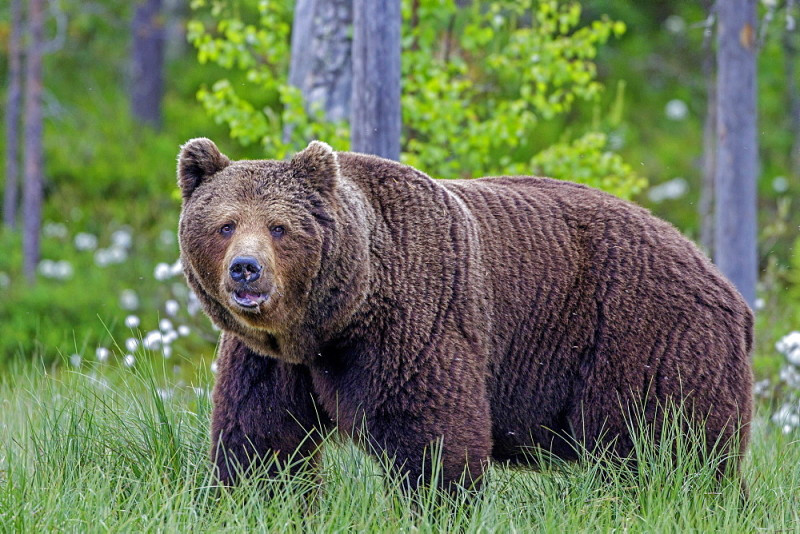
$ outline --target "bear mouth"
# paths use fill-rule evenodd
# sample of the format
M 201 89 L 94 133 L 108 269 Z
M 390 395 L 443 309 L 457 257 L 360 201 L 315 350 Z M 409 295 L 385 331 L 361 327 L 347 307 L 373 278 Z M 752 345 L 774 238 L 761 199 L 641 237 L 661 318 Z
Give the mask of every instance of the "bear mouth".
M 268 299 L 269 295 L 265 293 L 259 293 L 247 290 L 239 290 L 231 292 L 231 298 L 235 304 L 242 308 L 249 309 L 256 309 L 260 304 Z

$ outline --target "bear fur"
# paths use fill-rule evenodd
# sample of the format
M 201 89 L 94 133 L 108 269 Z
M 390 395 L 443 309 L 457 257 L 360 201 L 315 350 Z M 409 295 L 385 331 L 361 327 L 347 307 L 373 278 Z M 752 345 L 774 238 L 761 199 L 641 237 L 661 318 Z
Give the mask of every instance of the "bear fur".
M 507 177 L 438 181 L 407 165 L 367 155 L 334 151 L 316 140 L 288 161 L 229 161 L 209 139 L 191 139 L 180 151 L 178 179 L 184 200 L 178 233 L 186 278 L 214 323 L 222 330 L 212 416 L 212 455 L 221 483 L 233 484 L 238 474 L 266 461 L 275 467 L 300 457 L 315 462 L 317 438 L 330 427 L 360 439 L 369 451 L 391 457 L 412 488 L 427 478 L 425 456 L 435 442 L 441 449 L 441 483 L 448 487 L 466 473 L 475 482 L 489 459 L 523 462 L 534 446 L 566 459 L 576 459 L 576 445 L 608 448 L 623 457 L 631 455 L 630 415 L 640 408 L 657 439 L 664 406 L 671 402 L 688 407 L 703 425 L 709 443 L 718 443 L 735 457 L 747 447 L 751 409 L 753 315 L 740 295 L 688 238 L 646 210 L 595 189 L 563 181 L 534 177 Z M 255 263 L 241 271 L 240 257 Z

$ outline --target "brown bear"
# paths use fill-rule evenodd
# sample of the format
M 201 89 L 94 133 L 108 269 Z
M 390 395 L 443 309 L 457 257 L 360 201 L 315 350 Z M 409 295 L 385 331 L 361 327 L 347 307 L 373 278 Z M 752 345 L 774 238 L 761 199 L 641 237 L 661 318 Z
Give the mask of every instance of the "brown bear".
M 258 463 L 280 466 L 292 458 L 315 459 L 319 434 L 332 427 L 362 440 L 370 451 L 391 457 L 411 488 L 428 479 L 425 457 L 433 443 L 440 447 L 440 481 L 447 488 L 466 473 L 477 481 L 488 460 L 523 461 L 534 447 L 571 460 L 579 448 L 607 447 L 624 458 L 631 453 L 630 414 L 638 406 L 653 429 L 659 427 L 666 402 L 688 403 L 703 423 L 709 443 L 721 443 L 734 456 L 746 448 L 751 409 L 753 315 L 737 291 L 687 238 L 646 210 L 595 189 L 564 181 L 533 177 L 497 177 L 466 180 L 434 180 L 410 166 L 368 155 L 335 151 L 317 140 L 289 160 L 229 161 L 209 139 L 186 142 L 179 155 L 178 180 L 184 198 L 178 233 L 185 276 L 213 322 L 222 330 L 212 416 L 212 454 L 220 481 L 227 485 Z

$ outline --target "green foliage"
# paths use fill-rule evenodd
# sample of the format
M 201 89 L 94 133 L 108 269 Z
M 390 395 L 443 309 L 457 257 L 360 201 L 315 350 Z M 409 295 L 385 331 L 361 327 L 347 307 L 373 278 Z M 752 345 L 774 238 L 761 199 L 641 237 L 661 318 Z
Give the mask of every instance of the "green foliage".
M 36 284 L 29 283 L 21 268 L 21 240 L 19 234 L 0 230 L 0 362 L 0 373 L 10 360 L 39 358 L 49 365 L 61 354 L 92 353 L 100 344 L 119 354 L 125 338 L 142 336 L 122 325 L 127 312 L 120 307 L 120 292 L 126 289 L 136 289 L 141 301 L 137 312 L 144 328 L 153 329 L 164 311 L 165 288 L 151 277 L 157 261 L 172 262 L 178 257 L 174 236 L 180 205 L 175 176 L 177 152 L 182 141 L 201 135 L 218 137 L 224 146 L 225 129 L 212 126 L 194 97 L 199 81 L 218 74 L 221 69 L 199 67 L 192 57 L 169 63 L 165 76 L 167 83 L 163 103 L 164 127 L 161 132 L 139 125 L 131 118 L 124 72 L 129 51 L 131 3 L 105 2 L 90 9 L 76 0 L 61 0 L 52 7 L 67 12 L 64 46 L 44 57 L 45 109 L 44 151 L 45 202 L 43 218 L 46 223 L 62 225 L 64 236 L 42 235 L 42 260 L 69 263 L 73 273 L 63 280 L 38 274 Z M 97 236 L 99 247 L 108 247 L 113 231 L 129 228 L 134 242 L 123 262 L 102 267 L 95 262 L 95 250 L 77 250 L 73 240 L 79 231 Z M 210 355 L 214 344 L 181 338 L 175 354 L 189 349 Z M 174 240 L 168 247 L 161 244 L 160 235 L 171 230 Z M 223 148 L 234 157 L 244 155 L 237 144 Z M 6 31 L 4 11 L 0 9 L 0 35 Z
M 326 123 L 321 111 L 309 112 L 304 108 L 302 96 L 297 88 L 288 85 L 288 67 L 290 56 L 290 33 L 293 10 L 292 2 L 270 2 L 262 0 L 256 2 L 258 25 L 244 23 L 239 13 L 229 12 L 225 3 L 215 3 L 210 14 L 217 18 L 213 31 L 209 31 L 201 20 L 191 20 L 187 27 L 187 37 L 197 47 L 199 63 L 213 62 L 224 68 L 244 71 L 248 87 L 243 94 L 227 77 L 212 84 L 211 88 L 202 87 L 196 95 L 207 111 L 218 123 L 228 125 L 231 137 L 246 145 L 259 142 L 265 152 L 276 158 L 282 158 L 309 139 L 317 138 L 324 139 L 337 149 L 347 149 L 349 132 L 344 125 Z M 191 5 L 197 11 L 207 6 L 205 0 L 195 0 Z
M 0 257 L 0 370 L 11 360 L 37 359 L 48 364 L 72 354 L 83 354 L 94 360 L 96 347 L 105 347 L 121 358 L 127 352 L 126 339 L 142 340 L 148 331 L 159 331 L 159 319 L 169 316 L 173 323 L 190 325 L 191 336 L 181 338 L 175 345 L 175 365 L 182 364 L 180 356 L 189 352 L 209 356 L 213 353 L 216 336 L 210 329 L 207 319 L 200 313 L 189 315 L 186 311 L 189 294 L 180 274 L 158 282 L 152 275 L 159 261 L 173 263 L 179 255 L 174 230 L 149 228 L 139 220 L 139 232 L 113 224 L 104 226 L 95 220 L 87 220 L 81 231 L 85 237 L 90 234 L 97 240 L 97 248 L 82 249 L 76 245 L 78 238 L 76 231 L 60 223 L 46 222 L 42 245 L 42 261 L 35 284 L 28 282 L 21 270 L 21 246 L 19 234 L 8 232 L 0 233 L 0 249 L 11 252 Z M 69 271 L 65 276 L 49 275 L 43 265 L 56 262 Z M 130 237 L 130 246 L 122 247 L 111 244 L 120 233 Z M 178 310 L 174 317 L 167 313 L 164 303 L 170 299 L 178 302 Z M 127 314 L 134 314 L 141 323 L 131 329 L 123 323 Z M 116 247 L 117 260 L 110 261 L 99 258 Z M 135 305 L 124 306 L 124 293 L 135 294 Z M 147 355 L 161 360 L 161 350 Z M 91 229 L 96 225 L 102 228 L 96 235 Z
M 603 132 L 588 132 L 577 139 L 560 142 L 538 155 L 530 156 L 545 147 L 538 134 L 541 124 L 571 112 L 576 101 L 595 102 L 602 89 L 593 61 L 599 49 L 610 37 L 624 34 L 625 24 L 604 18 L 581 27 L 581 7 L 577 2 L 497 0 L 460 9 L 453 0 L 426 0 L 403 3 L 403 161 L 441 178 L 507 174 L 530 174 L 533 170 L 605 188 L 628 199 L 643 188 L 646 182 L 608 148 Z M 290 3 L 258 2 L 259 25 L 244 24 L 241 16 L 216 4 L 212 11 L 215 21 L 210 28 L 198 19 L 189 24 L 189 39 L 196 45 L 200 62 L 212 61 L 225 68 L 245 71 L 249 89 L 258 88 L 255 98 L 244 94 L 226 77 L 197 93 L 200 100 L 216 121 L 229 125 L 231 136 L 246 145 L 258 141 L 271 157 L 282 158 L 311 138 L 324 138 L 340 149 L 348 147 L 346 124 L 326 124 L 320 111 L 305 110 L 298 89 L 288 86 Z M 194 2 L 196 10 L 205 6 L 205 2 Z
M 630 195 L 641 191 L 647 184 L 646 180 L 637 176 L 619 155 L 605 149 L 608 140 L 603 133 L 588 133 L 570 144 L 563 143 L 552 146 L 539 153 L 530 161 L 535 173 L 546 176 L 569 176 L 571 180 L 598 188 L 624 198 L 630 198 Z M 594 160 L 588 164 L 583 159 L 588 153 Z
M 800 330 L 800 237 L 796 237 L 790 255 L 790 263 L 788 273 L 789 288 L 787 295 L 789 302 L 794 303 L 793 324 L 794 330 Z

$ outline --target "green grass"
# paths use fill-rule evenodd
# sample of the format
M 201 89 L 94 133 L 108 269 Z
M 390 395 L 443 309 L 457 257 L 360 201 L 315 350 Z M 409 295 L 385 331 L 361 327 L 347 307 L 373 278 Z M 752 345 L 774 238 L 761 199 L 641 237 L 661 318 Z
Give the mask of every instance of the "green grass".
M 750 486 L 750 500 L 742 505 L 736 485 L 718 486 L 712 468 L 679 451 L 677 461 L 658 450 L 643 451 L 641 458 L 648 458 L 637 473 L 603 468 L 598 462 L 555 465 L 543 472 L 491 466 L 486 487 L 469 506 L 469 495 L 438 499 L 428 491 L 409 499 L 397 490 L 397 482 L 383 475 L 380 466 L 346 441 L 334 440 L 325 447 L 322 485 L 278 482 L 247 482 L 231 492 L 213 489 L 207 456 L 210 403 L 206 393 L 184 385 L 162 390 L 167 372 L 107 367 L 53 374 L 20 365 L 0 377 L 0 531 L 135 531 L 394 532 L 584 532 L 617 530 L 655 532 L 742 532 L 800 530 L 800 443 L 797 435 L 783 435 L 760 415 L 753 424 L 752 446 L 744 465 L 744 475 Z M 208 388 L 211 377 L 203 376 L 200 388 Z

